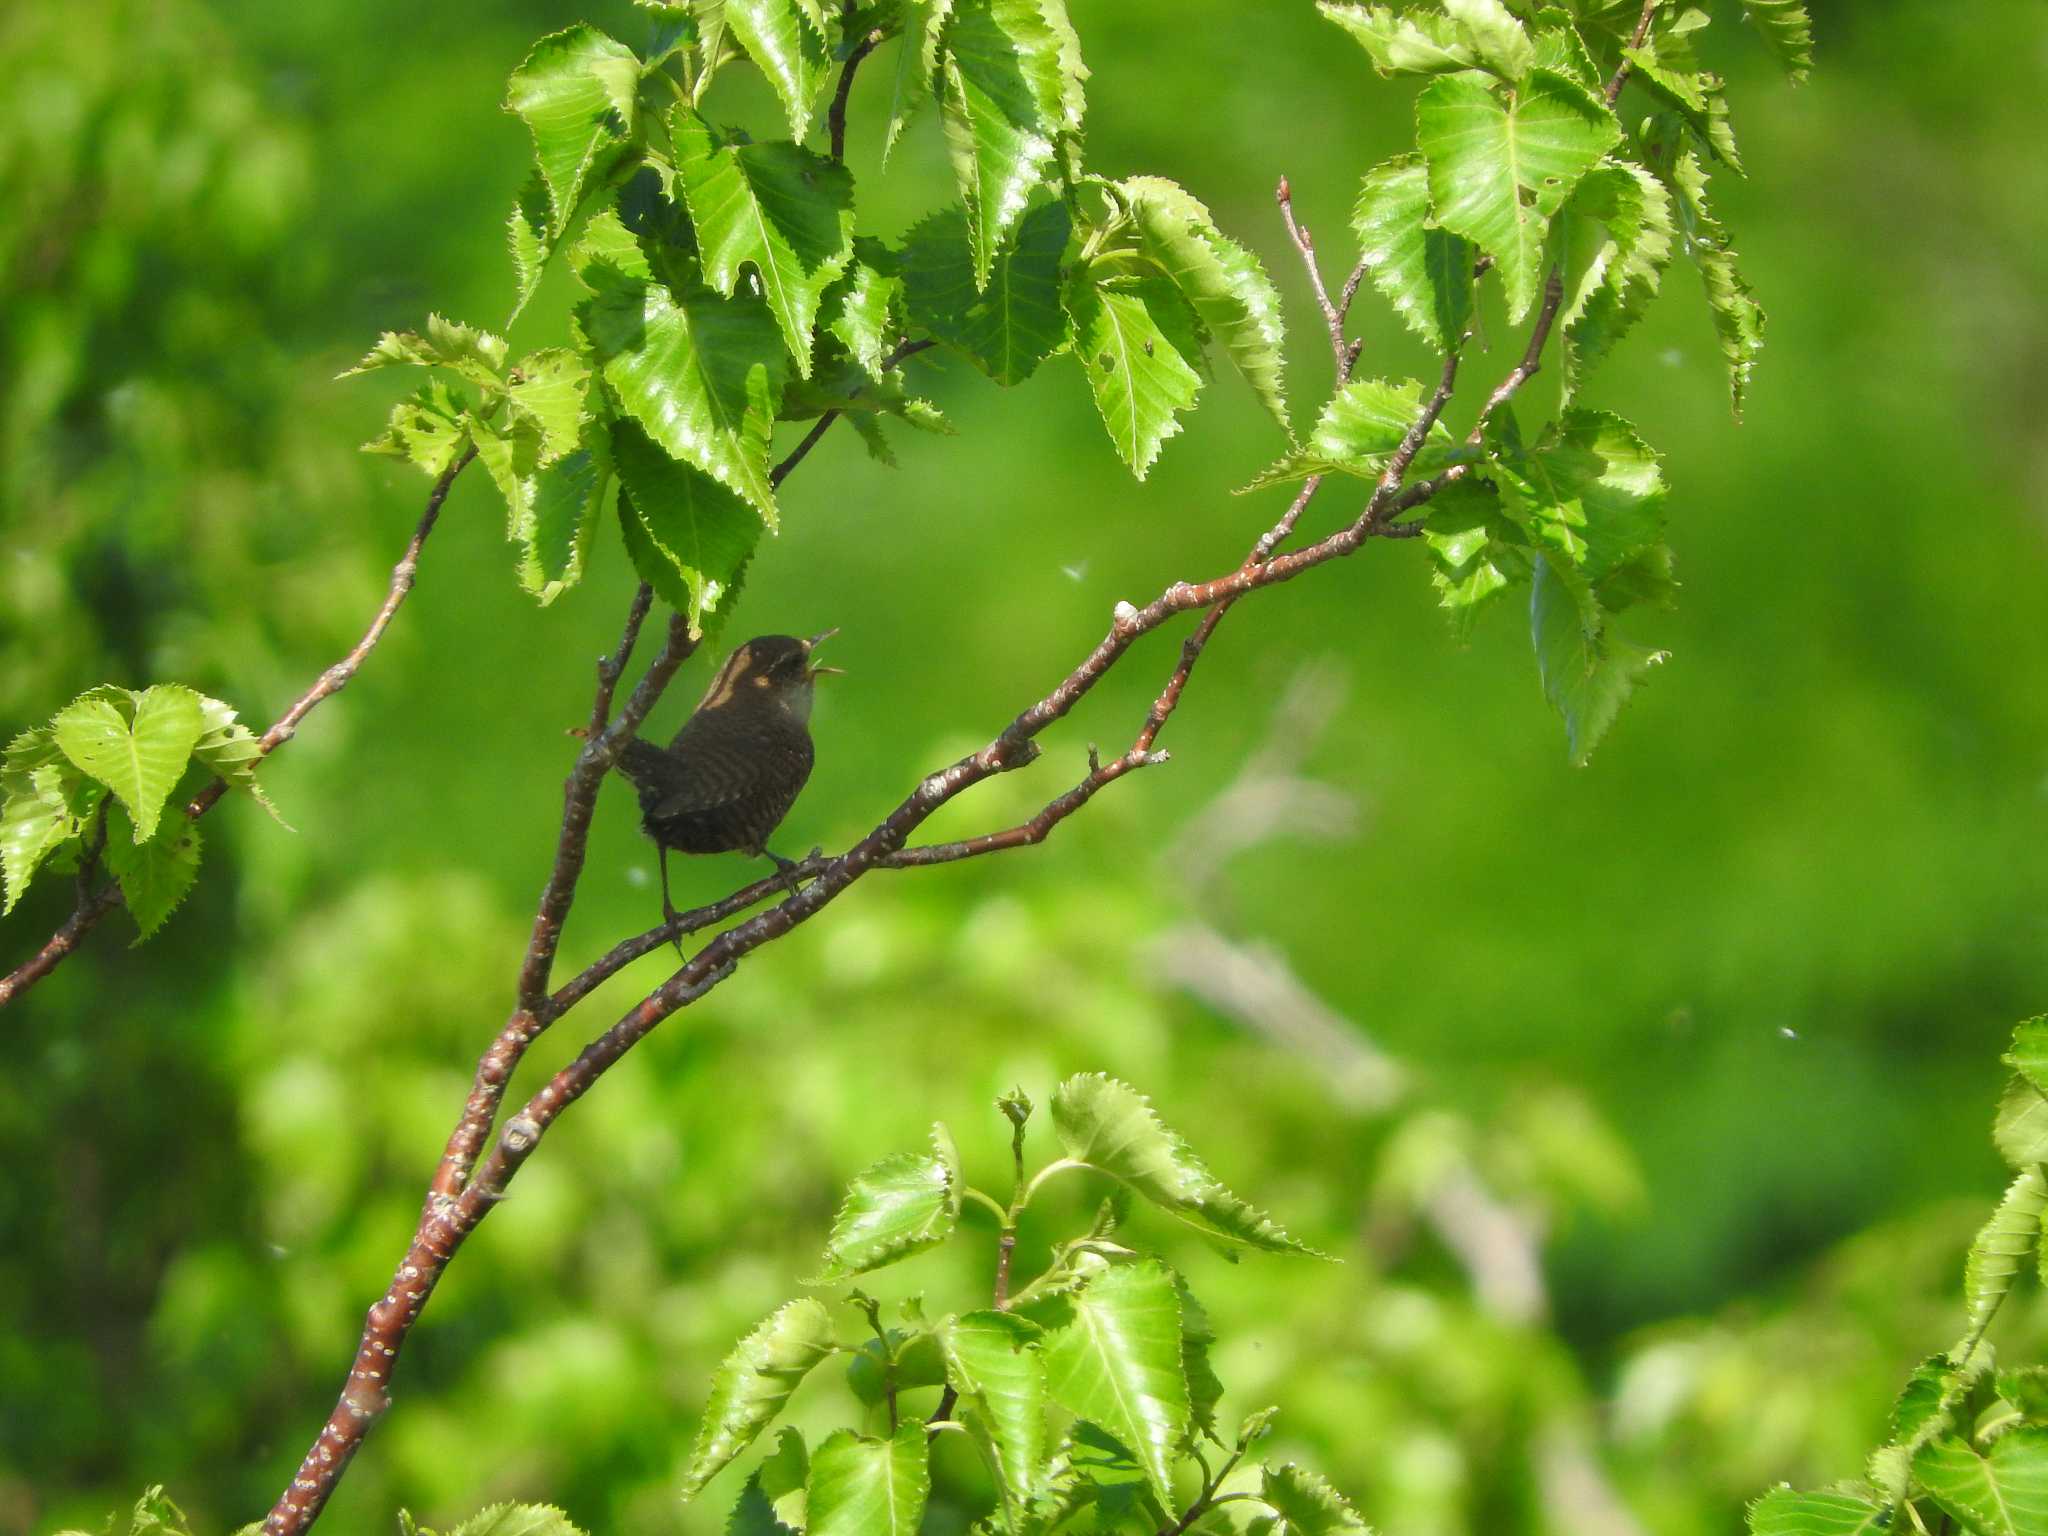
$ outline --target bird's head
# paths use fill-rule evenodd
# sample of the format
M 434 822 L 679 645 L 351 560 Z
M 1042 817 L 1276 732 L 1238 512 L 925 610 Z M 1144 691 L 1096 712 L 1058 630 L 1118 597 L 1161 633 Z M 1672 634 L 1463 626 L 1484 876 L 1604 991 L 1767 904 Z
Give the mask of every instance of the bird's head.
M 838 632 L 834 628 L 805 639 L 781 635 L 758 636 L 737 647 L 713 681 L 698 708 L 713 708 L 731 704 L 746 705 L 759 701 L 783 709 L 800 721 L 807 721 L 811 711 L 814 679 L 820 675 L 841 673 L 844 669 L 813 664 L 813 649 Z

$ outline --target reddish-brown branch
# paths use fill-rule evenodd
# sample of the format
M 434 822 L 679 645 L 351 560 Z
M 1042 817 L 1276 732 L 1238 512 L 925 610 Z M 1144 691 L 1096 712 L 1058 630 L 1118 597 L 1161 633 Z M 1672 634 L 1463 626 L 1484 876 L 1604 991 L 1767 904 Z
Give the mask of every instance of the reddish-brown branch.
M 476 455 L 473 445 L 443 471 L 430 491 L 423 514 L 398 563 L 394 566 L 385 598 L 363 636 L 343 658 L 327 669 L 258 740 L 258 756 L 266 756 L 292 737 L 303 718 L 321 702 L 346 686 L 380 639 L 416 581 L 420 554 L 457 476 Z M 34 957 L 0 980 L 0 1008 L 12 1002 L 62 962 L 102 917 L 122 903 L 117 885 L 110 881 L 89 894 L 83 887 L 73 913 Z M 194 820 L 206 814 L 228 790 L 227 782 L 216 779 L 189 802 L 185 814 Z
M 1614 108 L 1631 69 L 1630 61 L 1624 56 L 1606 86 L 1603 94 L 1605 103 L 1610 110 Z M 1630 49 L 1640 49 L 1648 34 L 1654 14 L 1661 0 L 1646 0 L 1629 44 Z

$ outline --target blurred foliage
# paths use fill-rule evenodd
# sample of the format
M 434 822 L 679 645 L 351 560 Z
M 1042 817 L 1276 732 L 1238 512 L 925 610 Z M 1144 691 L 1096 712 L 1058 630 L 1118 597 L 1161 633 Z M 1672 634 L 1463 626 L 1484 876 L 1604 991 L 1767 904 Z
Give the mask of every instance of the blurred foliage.
M 2048 993 L 2048 414 L 2048 207 L 2031 190 L 2047 59 L 1999 4 L 1817 4 L 1818 69 L 1796 92 L 1739 33 L 1726 52 L 1760 192 L 1720 183 L 1774 327 L 1737 433 L 1715 339 L 1688 303 L 1660 305 L 1592 392 L 1658 441 L 1687 528 L 1673 654 L 1589 771 L 1568 768 L 1510 622 L 1453 643 L 1400 548 L 1246 602 L 1220 633 L 1170 734 L 1175 766 L 1113 790 L 1032 855 L 874 881 L 658 1034 L 564 1123 L 440 1288 L 380 1427 L 327 1517 L 338 1530 L 381 1529 L 399 1505 L 446 1529 L 492 1499 L 547 1499 L 593 1532 L 665 1532 L 710 1370 L 814 1258 L 847 1178 L 1006 1090 L 1100 1069 L 1142 1084 L 1216 1165 L 1342 1266 L 1234 1268 L 1158 1228 L 1212 1313 L 1236 1410 L 1282 1400 L 1274 1450 L 1317 1463 L 1388 1533 L 1726 1531 L 1758 1488 L 1855 1475 L 1899 1379 L 1953 1327 L 1955 1273 L 1997 1169 L 1981 1133 L 1997 1042 Z M 545 614 L 503 581 L 503 527 L 482 483 L 457 488 L 412 605 L 364 674 L 265 771 L 301 834 L 227 806 L 208 825 L 211 870 L 161 942 L 131 955 L 115 932 L 8 1014 L 11 1075 L 0 1106 L 0 1532 L 91 1526 L 158 1480 L 210 1531 L 266 1508 L 328 1406 L 512 979 L 596 654 L 614 638 L 628 573 L 614 552 Z M 581 15 L 531 0 L 475 14 L 389 5 L 91 4 L 0 13 L 0 735 L 37 723 L 91 682 L 178 678 L 267 721 L 357 632 L 420 504 L 414 480 L 352 457 L 387 405 L 326 381 L 435 294 L 457 313 L 500 314 L 514 298 L 496 231 L 525 141 L 497 94 L 531 37 Z M 1114 602 L 1233 562 L 1265 506 L 1226 496 L 1283 447 L 1254 392 L 1229 381 L 1135 489 L 1070 377 L 994 391 L 941 378 L 960 440 L 913 439 L 892 476 L 834 435 L 781 498 L 804 535 L 756 560 L 737 622 L 763 632 L 840 626 L 851 675 L 819 702 L 820 771 L 790 823 L 796 839 L 836 844 L 1070 666 Z M 1412 133 L 1406 92 L 1360 81 L 1355 48 L 1302 7 L 1073 1 L 1092 67 L 1091 158 L 1175 176 L 1257 249 L 1292 307 L 1298 380 L 1328 366 L 1269 196 L 1281 170 L 1335 265 L 1356 176 Z M 1140 714 L 1154 677 L 1133 666 L 1046 753 L 947 815 L 941 837 L 1027 813 Z M 623 796 L 606 798 L 564 963 L 579 964 L 653 915 L 652 861 Z M 1273 825 L 1239 769 L 1280 737 L 1300 747 L 1275 773 L 1320 786 L 1312 821 Z M 1321 659 L 1343 658 L 1321 734 L 1271 727 L 1262 702 Z M 952 179 L 942 148 L 921 133 L 897 148 L 902 225 Z M 60 881 L 0 924 L 11 965 L 69 905 Z M 887 82 L 861 81 L 850 161 L 873 165 Z M 1420 372 L 1422 349 L 1389 318 L 1366 334 L 1386 373 Z M 983 1283 L 942 1251 L 914 1261 L 932 1289 Z M 1994 1336 L 2038 1353 L 2048 1321 L 2032 1303 Z M 996 1178 L 1005 1149 L 965 1137 L 970 1178 Z M 617 1011 L 660 970 L 647 961 L 593 1006 Z M 733 860 L 692 867 L 699 898 L 738 882 Z M 1050 1196 L 1038 1243 L 1086 1213 Z M 581 1045 L 567 1032 L 535 1049 L 536 1075 Z M 798 1415 L 814 1431 L 848 1410 L 827 1398 Z M 589 19 L 637 37 L 627 5 Z M 227 134 L 266 150 L 224 164 Z

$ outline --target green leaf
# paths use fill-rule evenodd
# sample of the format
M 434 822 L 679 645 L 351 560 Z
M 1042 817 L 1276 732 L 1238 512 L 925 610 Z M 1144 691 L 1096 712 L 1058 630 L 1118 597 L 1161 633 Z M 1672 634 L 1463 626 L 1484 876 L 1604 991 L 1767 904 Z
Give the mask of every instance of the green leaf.
M 2037 1424 L 2048 1420 L 2048 1365 L 2029 1365 L 2000 1370 L 1996 1375 L 1996 1387 L 1998 1394 L 2026 1419 Z
M 1095 282 L 1078 272 L 1065 293 L 1075 355 L 1082 366 L 1115 449 L 1140 480 L 1144 479 L 1165 440 L 1180 431 L 1179 413 L 1192 405 L 1202 385 L 1201 350 L 1192 315 L 1176 287 L 1165 279 L 1120 280 L 1113 286 Z
M 1261 1497 L 1275 1512 L 1278 1518 L 1270 1536 L 1372 1536 L 1368 1526 L 1332 1486 L 1317 1474 L 1291 1463 L 1262 1469 Z
M 2041 1016 L 2016 1026 L 2010 1051 L 2002 1058 L 2037 1088 L 2048 1094 L 2048 1016 Z
M 467 399 L 440 379 L 432 379 L 392 408 L 384 434 L 362 445 L 365 452 L 394 456 L 415 464 L 432 479 L 441 476 L 469 444 Z
M 832 315 L 826 325 L 871 379 L 879 380 L 896 335 L 895 317 L 903 306 L 904 282 L 894 257 L 874 242 L 855 241 L 856 257 L 823 301 Z
M 51 727 L 57 746 L 78 770 L 108 786 L 128 812 L 135 828 L 134 841 L 145 841 L 154 836 L 164 803 L 184 772 L 205 726 L 199 694 L 178 685 L 158 685 L 139 692 L 117 689 L 97 690 L 80 698 L 53 718 Z
M 739 497 L 692 466 L 667 457 L 636 423 L 623 419 L 613 425 L 612 450 L 623 488 L 618 510 L 626 545 L 636 570 L 685 621 L 693 635 L 702 636 L 707 621 L 727 615 L 740 575 L 757 544 L 763 527 L 759 518 Z
M 1810 21 L 1803 0 L 1742 0 L 1743 10 L 1772 54 L 1784 68 L 1793 83 L 1803 83 L 1812 66 L 1812 38 Z
M 186 816 L 175 816 L 160 825 L 153 836 L 140 844 L 129 835 L 121 817 L 111 820 L 103 858 L 119 884 L 125 904 L 138 927 L 137 945 L 154 935 L 189 892 L 197 877 L 201 848 L 198 826 Z
M 718 144 L 705 123 L 693 113 L 681 113 L 675 126 L 677 169 L 698 240 L 706 277 L 721 294 L 733 295 L 743 265 L 753 266 L 800 374 L 809 375 L 812 337 L 821 295 L 853 258 L 853 180 L 845 168 L 790 142 Z
M 2011 1167 L 2019 1169 L 2048 1161 L 2048 1099 L 2025 1078 L 2014 1077 L 2003 1096 L 1994 1122 L 1994 1142 Z
M 801 1434 L 792 1427 L 785 1427 L 778 1435 L 775 1448 L 748 1479 L 727 1521 L 725 1536 L 794 1536 L 803 1530 L 806 1521 L 808 1458 Z
M 1189 1435 L 1207 1438 L 1221 1444 L 1215 1413 L 1225 1390 L 1213 1367 L 1210 1350 L 1215 1341 L 1215 1333 L 1205 1310 L 1189 1289 L 1184 1278 L 1176 1274 L 1175 1284 L 1181 1312 L 1183 1371 L 1188 1383 L 1190 1399 Z
M 803 1377 L 837 1349 L 828 1310 L 818 1300 L 807 1298 L 787 1303 L 738 1344 L 715 1373 L 698 1438 L 683 1476 L 682 1497 L 691 1498 L 719 1471 L 739 1455 L 780 1412 Z
M 1499 0 L 1443 0 L 1444 11 L 1459 24 L 1463 36 L 1470 44 L 1477 64 L 1508 81 L 1518 83 L 1524 79 L 1535 62 L 1535 46 L 1519 19 Z
M 1945 1353 L 1927 1357 L 1917 1366 L 1893 1405 L 1889 1422 L 1891 1441 L 1912 1451 L 1953 1427 L 1953 1411 L 1974 1381 L 1974 1373 L 1957 1369 Z
M 1536 34 L 1534 66 L 1554 71 L 1597 93 L 1605 87 L 1602 76 L 1569 12 L 1555 6 L 1546 6 L 1536 11 L 1534 19 L 1539 28 Z
M 958 1414 L 990 1466 L 1006 1509 L 1014 1516 L 1038 1493 L 1047 1450 L 1045 1366 L 1035 1346 L 1038 1330 L 1022 1318 L 1007 1312 L 977 1311 L 950 1320 L 937 1331 L 948 1381 L 958 1396 Z
M 1245 487 L 1247 491 L 1321 474 L 1342 473 L 1375 480 L 1421 414 L 1423 390 L 1417 381 L 1354 380 L 1338 391 L 1326 405 L 1306 444 L 1276 462 Z M 1453 445 L 1449 432 L 1440 421 L 1433 423 L 1424 452 L 1448 453 Z
M 1877 1536 L 1890 1528 L 1890 1511 L 1881 1504 L 1853 1493 L 1799 1492 L 1783 1486 L 1764 1495 L 1749 1507 L 1748 1528 L 1752 1536 Z
M 468 1519 L 453 1532 L 451 1536 L 585 1536 L 561 1509 L 550 1506 L 506 1503 L 491 1506 Z
M 958 1216 L 960 1195 L 948 1165 L 937 1156 L 897 1154 L 881 1159 L 854 1179 L 835 1218 L 825 1249 L 825 1266 L 813 1283 L 833 1283 L 909 1258 L 942 1242 L 952 1231 Z
M 1502 513 L 1500 500 L 1493 488 L 1469 476 L 1451 483 L 1429 502 L 1423 538 L 1431 553 L 1440 606 L 1449 611 L 1460 634 L 1466 634 L 1481 607 L 1516 583 L 1528 581 L 1532 575 L 1531 558 L 1525 537 Z
M 1729 369 L 1733 407 L 1738 420 L 1755 360 L 1762 347 L 1766 316 L 1740 271 L 1726 231 L 1711 214 L 1706 197 L 1707 175 L 1697 153 L 1688 148 L 1678 154 L 1673 173 L 1685 237 L 1685 248 L 1700 270 L 1716 332 Z
M 952 10 L 952 0 L 900 0 L 901 29 L 882 154 L 884 166 L 908 122 L 925 100 L 932 96 L 944 26 Z
M 503 339 L 487 331 L 450 321 L 437 314 L 429 314 L 425 336 L 412 332 L 386 332 L 358 364 L 337 377 L 348 378 L 389 366 L 443 367 L 492 392 L 503 388 L 507 347 Z
M 1419 157 L 1404 154 L 1367 174 L 1353 214 L 1353 227 L 1361 244 L 1362 260 L 1375 287 L 1389 301 L 1402 322 L 1441 354 L 1458 346 L 1472 320 L 1475 250 L 1467 241 L 1435 224 L 1430 215 L 1427 169 Z
M 1584 577 L 1564 556 L 1546 552 L 1534 565 L 1531 598 L 1531 634 L 1546 698 L 1565 720 L 1572 762 L 1583 766 L 1632 693 L 1652 669 L 1668 659 L 1668 653 L 1644 648 L 1614 633 Z
M 551 211 L 547 232 L 550 241 L 560 239 L 585 194 L 636 133 L 641 61 L 629 48 L 587 24 L 579 24 L 541 39 L 509 79 L 505 109 L 523 118 L 533 138 L 537 165 L 548 192 Z
M 507 387 L 513 421 L 531 421 L 540 434 L 540 463 L 550 463 L 582 447 L 585 427 L 591 418 L 589 395 L 590 371 L 582 355 L 567 349 L 552 347 L 526 355 L 512 371 Z
M 939 67 L 941 112 L 956 179 L 964 204 L 976 288 L 986 287 L 1003 246 L 1053 162 L 1066 111 L 1060 40 L 1036 0 L 955 0 L 944 33 Z
M 863 1342 L 848 1361 L 846 1377 L 848 1387 L 859 1401 L 872 1407 L 884 1403 L 891 1380 L 899 1393 L 946 1384 L 945 1362 L 933 1333 L 923 1328 L 909 1332 L 891 1328 L 887 1331 L 895 1361 L 893 1371 L 886 1371 L 880 1340 L 871 1338 Z
M 1492 469 L 1510 515 L 1527 531 L 1532 542 L 1563 556 L 1581 569 L 1585 582 L 1598 586 L 1658 542 L 1663 533 L 1667 492 L 1657 456 L 1625 420 L 1606 412 L 1574 407 L 1548 429 L 1533 449 L 1497 451 Z M 1611 600 L 1603 605 L 1612 612 L 1627 604 Z
M 548 184 L 537 168 L 521 188 L 507 221 L 507 241 L 514 268 L 516 284 L 515 302 L 506 326 L 517 319 L 537 290 L 556 243 L 552 230 L 552 209 Z
M 520 584 L 545 606 L 581 579 L 590 539 L 610 481 L 611 467 L 603 436 L 585 414 L 587 371 L 570 353 L 535 354 L 536 373 L 514 386 L 513 407 L 500 422 L 471 418 L 470 433 L 477 455 L 508 504 L 508 538 L 520 548 Z M 587 430 L 588 444 L 574 446 Z
M 1284 429 L 1288 424 L 1284 387 L 1284 326 L 1279 295 L 1255 255 L 1221 233 L 1207 207 L 1176 184 L 1160 178 L 1135 176 L 1119 184 L 1136 227 L 1140 248 L 1173 282 L 1210 335 L 1220 341 L 1263 404 Z
M 807 1536 L 916 1536 L 929 1490 L 928 1434 L 921 1420 L 903 1424 L 889 1439 L 874 1439 L 842 1430 L 827 1438 L 812 1458 L 809 1480 Z
M 2011 1288 L 2016 1274 L 2036 1253 L 2042 1239 L 2042 1213 L 2048 1206 L 2048 1186 L 2040 1166 L 2024 1168 L 2010 1184 L 1995 1213 L 1973 1240 L 1966 1259 L 1964 1278 L 1966 1327 L 1963 1340 L 1951 1354 L 1960 1356 L 1973 1349 Z
M 1317 9 L 1324 17 L 1344 28 L 1365 48 L 1380 74 L 1452 72 L 1472 68 L 1476 61 L 1469 36 L 1451 18 L 1422 10 L 1397 14 L 1387 6 L 1343 3 L 1332 0 L 1318 0 Z
M 1292 1238 L 1267 1216 L 1245 1203 L 1217 1181 L 1183 1139 L 1160 1122 L 1147 1099 L 1122 1082 L 1098 1073 L 1070 1076 L 1054 1094 L 1050 1107 L 1056 1130 L 1067 1155 L 1129 1186 L 1132 1191 L 1175 1217 L 1215 1237 L 1270 1252 L 1319 1254 Z
M 1502 276 L 1512 322 L 1519 323 L 1533 305 L 1542 281 L 1543 249 L 1549 222 L 1580 180 L 1619 139 L 1619 127 L 1597 98 L 1565 76 L 1534 69 L 1525 86 L 1506 101 L 1469 77 L 1448 77 L 1432 82 L 1417 98 L 1418 143 L 1427 166 L 1431 200 L 1443 228 L 1468 238 L 1494 258 Z
M 1956 1437 L 1943 1437 L 1922 1448 L 1913 1459 L 1913 1473 L 1937 1505 L 1978 1536 L 2039 1536 L 2048 1531 L 2048 1430 L 2026 1427 L 2006 1432 L 1985 1452 Z
M 788 372 L 788 357 L 774 318 L 763 301 L 748 294 L 723 300 L 707 288 L 688 288 L 679 293 L 666 285 L 636 280 L 600 263 L 584 271 L 596 294 L 578 311 L 607 383 L 621 406 L 669 456 L 690 464 L 745 499 L 772 529 L 777 516 L 768 460 L 770 436 Z
M 1163 1506 L 1172 1507 L 1171 1462 L 1190 1420 L 1189 1394 L 1182 1368 L 1180 1311 L 1172 1276 L 1160 1262 L 1150 1260 L 1106 1271 L 1056 1304 L 1066 1320 L 1048 1334 L 1042 1347 L 1049 1393 L 1054 1402 L 1108 1431 L 1136 1454 Z M 1053 1101 L 1056 1118 L 1067 1088 L 1086 1079 L 1070 1079 Z
M 0 916 L 12 912 L 40 864 L 63 843 L 81 834 L 84 826 L 72 811 L 65 785 L 65 769 L 50 761 L 26 767 L 28 752 L 22 752 L 23 767 L 15 769 L 16 751 L 35 738 L 42 738 L 53 758 L 59 754 L 47 730 L 43 729 L 18 735 L 9 748 L 9 772 L 0 785 L 0 882 L 4 882 L 4 904 L 0 904 Z
M 192 752 L 195 759 L 231 787 L 249 792 L 270 816 L 282 826 L 288 826 L 255 778 L 256 770 L 265 755 L 259 738 L 237 719 L 237 712 L 221 700 L 201 697 L 203 732 Z
M 792 139 L 801 142 L 807 137 L 818 93 L 829 75 L 831 63 L 822 33 L 797 0 L 725 0 L 725 19 L 728 27 L 773 86 L 785 109 Z
M 1061 303 L 1060 264 L 1068 243 L 1072 222 L 1064 204 L 1050 201 L 1031 210 L 1019 225 L 1014 243 L 995 259 L 984 283 L 978 284 L 967 246 L 965 217 L 957 208 L 929 216 L 909 233 L 902 259 L 906 308 L 912 321 L 943 343 L 963 353 L 994 381 L 1007 387 L 1026 379 L 1066 338 L 1066 322 Z
M 1743 170 L 1720 77 L 1712 72 L 1683 68 L 1662 55 L 1655 38 L 1638 47 L 1624 47 L 1622 53 L 1632 67 L 1631 77 L 1678 116 L 1696 138 L 1738 173 Z
M 1639 320 L 1660 286 L 1662 273 L 1671 256 L 1676 232 L 1669 193 L 1654 175 L 1631 163 L 1610 163 L 1586 175 L 1575 192 L 1568 210 L 1577 218 L 1600 221 L 1606 234 L 1569 285 L 1559 320 L 1564 339 L 1567 400 L 1585 376 Z

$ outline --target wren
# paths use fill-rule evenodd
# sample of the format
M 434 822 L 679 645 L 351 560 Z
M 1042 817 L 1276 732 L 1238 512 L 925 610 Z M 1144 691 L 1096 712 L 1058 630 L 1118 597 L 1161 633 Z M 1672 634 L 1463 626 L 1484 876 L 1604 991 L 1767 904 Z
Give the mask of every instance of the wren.
M 816 677 L 843 669 L 812 665 L 812 650 L 838 631 L 830 629 L 807 639 L 778 635 L 759 636 L 736 648 L 715 677 L 697 707 L 666 748 L 636 737 L 625 744 L 617 769 L 636 786 L 645 830 L 658 847 L 665 921 L 677 917 L 670 898 L 666 862 L 668 851 L 698 854 L 737 851 L 770 858 L 793 884 L 794 863 L 768 850 L 767 841 L 785 817 L 812 772 L 814 753 L 808 726 Z

